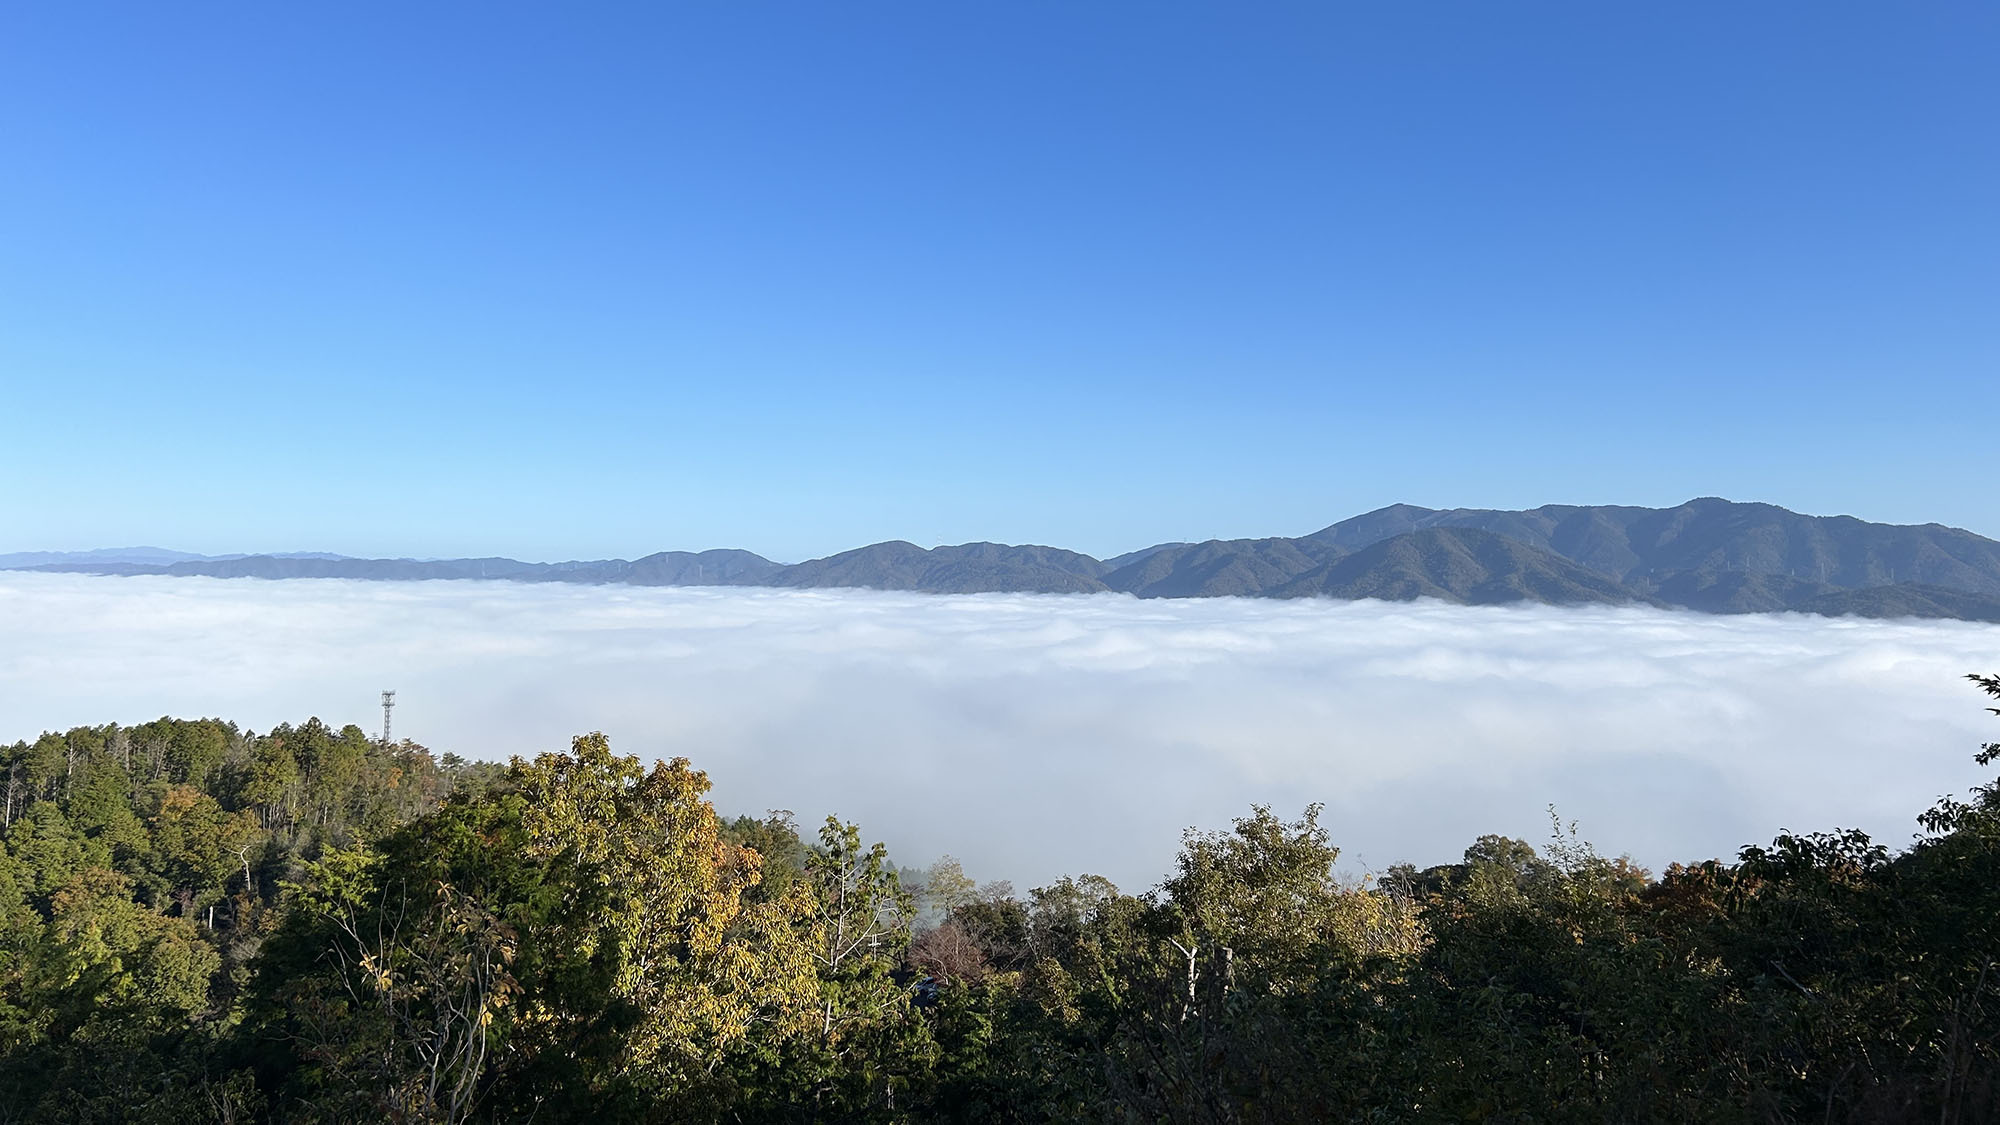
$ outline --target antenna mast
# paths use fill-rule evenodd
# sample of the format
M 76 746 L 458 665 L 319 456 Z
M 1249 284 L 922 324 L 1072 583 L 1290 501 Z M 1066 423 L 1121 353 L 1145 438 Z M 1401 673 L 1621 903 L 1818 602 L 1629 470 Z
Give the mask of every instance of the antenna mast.
M 391 741 L 391 713 L 395 703 L 395 691 L 389 690 L 381 692 L 381 704 L 383 712 L 383 720 L 381 740 L 386 747 Z

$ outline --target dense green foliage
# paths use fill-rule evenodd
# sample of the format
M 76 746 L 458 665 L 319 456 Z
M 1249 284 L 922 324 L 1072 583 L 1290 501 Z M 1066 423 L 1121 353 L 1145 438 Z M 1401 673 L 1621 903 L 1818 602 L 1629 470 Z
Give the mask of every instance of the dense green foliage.
M 1138 897 L 1088 875 L 1018 895 L 940 860 L 917 886 L 853 825 L 832 818 L 803 838 L 787 814 L 722 821 L 707 800 L 707 779 L 682 759 L 646 768 L 593 735 L 531 761 L 479 765 L 311 722 L 254 736 L 223 722 L 162 720 L 142 726 L 81 728 L 0 749 L 0 1121 L 558 1121 L 765 1122 L 1848 1121 L 1973 1123 L 2000 1120 L 2000 782 L 1927 811 L 1914 844 L 1896 854 L 1854 832 L 1795 835 L 1653 877 L 1558 830 L 1547 846 L 1482 836 L 1455 865 L 1344 882 L 1316 809 L 1291 822 L 1259 807 L 1226 831 L 1188 833 L 1173 877 Z

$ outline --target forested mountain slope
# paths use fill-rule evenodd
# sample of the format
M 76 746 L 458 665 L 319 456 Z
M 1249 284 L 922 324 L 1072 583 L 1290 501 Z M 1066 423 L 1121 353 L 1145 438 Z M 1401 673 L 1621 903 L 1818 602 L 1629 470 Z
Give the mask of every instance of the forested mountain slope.
M 1338 549 L 1294 539 L 1268 539 L 1219 541 L 1158 547 L 1104 577 L 1109 588 L 1148 597 L 1263 596 L 1343 551 Z
M 1350 550 L 1397 535 L 1434 527 L 1476 528 L 1547 550 L 1622 582 L 1662 583 L 1677 572 L 1738 573 L 1813 581 L 1848 590 L 1916 582 L 1983 595 L 2000 595 L 2000 543 L 1943 525 L 1882 525 L 1843 516 L 1823 517 L 1801 515 L 1773 505 L 1702 498 L 1669 509 L 1551 505 L 1525 511 L 1462 509 L 1438 511 L 1399 505 L 1338 523 L 1304 538 Z
M 1432 528 L 1395 536 L 1315 567 L 1266 592 L 1281 597 L 1318 596 L 1351 599 L 1408 600 L 1430 598 L 1468 604 L 1501 604 L 1526 601 L 1549 604 L 1627 604 L 1641 599 L 1615 581 L 1554 554 L 1490 532 L 1472 529 Z
M 1670 508 L 1553 505 L 1521 511 L 1390 506 L 1303 536 L 1161 544 L 1103 561 L 1061 548 L 977 543 L 927 548 L 896 540 L 787 566 L 746 551 L 664 552 L 639 559 L 526 564 L 512 559 L 392 560 L 297 555 L 186 559 L 151 563 L 77 556 L 18 568 L 118 575 L 150 574 L 264 578 L 483 579 L 541 582 L 868 588 L 936 593 L 1011 592 L 1072 593 L 1119 591 L 1142 597 L 1426 597 L 1473 603 L 1649 604 L 1720 613 L 1791 611 L 1843 615 L 2000 619 L 2000 542 L 1941 525 L 1882 525 L 1845 517 L 1809 517 L 1770 505 L 1704 498 Z M 1345 558 L 1378 548 L 1363 564 Z

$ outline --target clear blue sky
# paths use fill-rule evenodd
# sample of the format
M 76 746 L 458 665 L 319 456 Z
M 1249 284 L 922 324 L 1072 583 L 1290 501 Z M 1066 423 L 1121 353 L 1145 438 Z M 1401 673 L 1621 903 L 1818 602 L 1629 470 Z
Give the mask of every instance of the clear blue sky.
M 1106 555 L 1163 539 L 1302 533 L 1382 503 L 1517 507 L 1549 502 L 1669 504 L 1708 493 L 1900 522 L 1937 520 L 2000 536 L 2000 496 L 1989 465 L 2000 332 L 2000 8 L 1990 3 L 1617 4 L 1327 3 L 12 5 L 0 17 L 0 551 L 152 543 L 189 550 L 566 558 L 741 545 L 787 561 L 883 539 L 1044 541 Z

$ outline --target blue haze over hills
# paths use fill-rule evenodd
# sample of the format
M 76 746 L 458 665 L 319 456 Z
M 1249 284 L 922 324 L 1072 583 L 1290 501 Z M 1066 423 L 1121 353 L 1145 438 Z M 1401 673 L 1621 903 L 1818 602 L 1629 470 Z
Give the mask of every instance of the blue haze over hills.
M 984 592 L 1084 593 L 1118 591 L 1144 598 L 1225 596 L 1405 600 L 1431 598 L 1460 604 L 1653 605 L 1716 613 L 1795 611 L 1833 616 L 1921 617 L 2000 621 L 2000 542 L 1939 524 L 1895 525 L 1799 514 L 1773 505 L 1702 498 L 1671 508 L 1551 505 L 1523 511 L 1392 506 L 1344 520 L 1307 536 L 1160 544 L 1107 559 L 1049 546 L 976 543 L 929 548 L 895 540 L 789 565 L 743 550 L 665 551 L 640 558 L 539 563 L 506 559 L 361 559 L 325 554 L 198 556 L 152 548 L 0 555 L 0 568 L 124 575 L 393 580 L 477 579 L 543 582 L 877 589 L 950 594 Z

